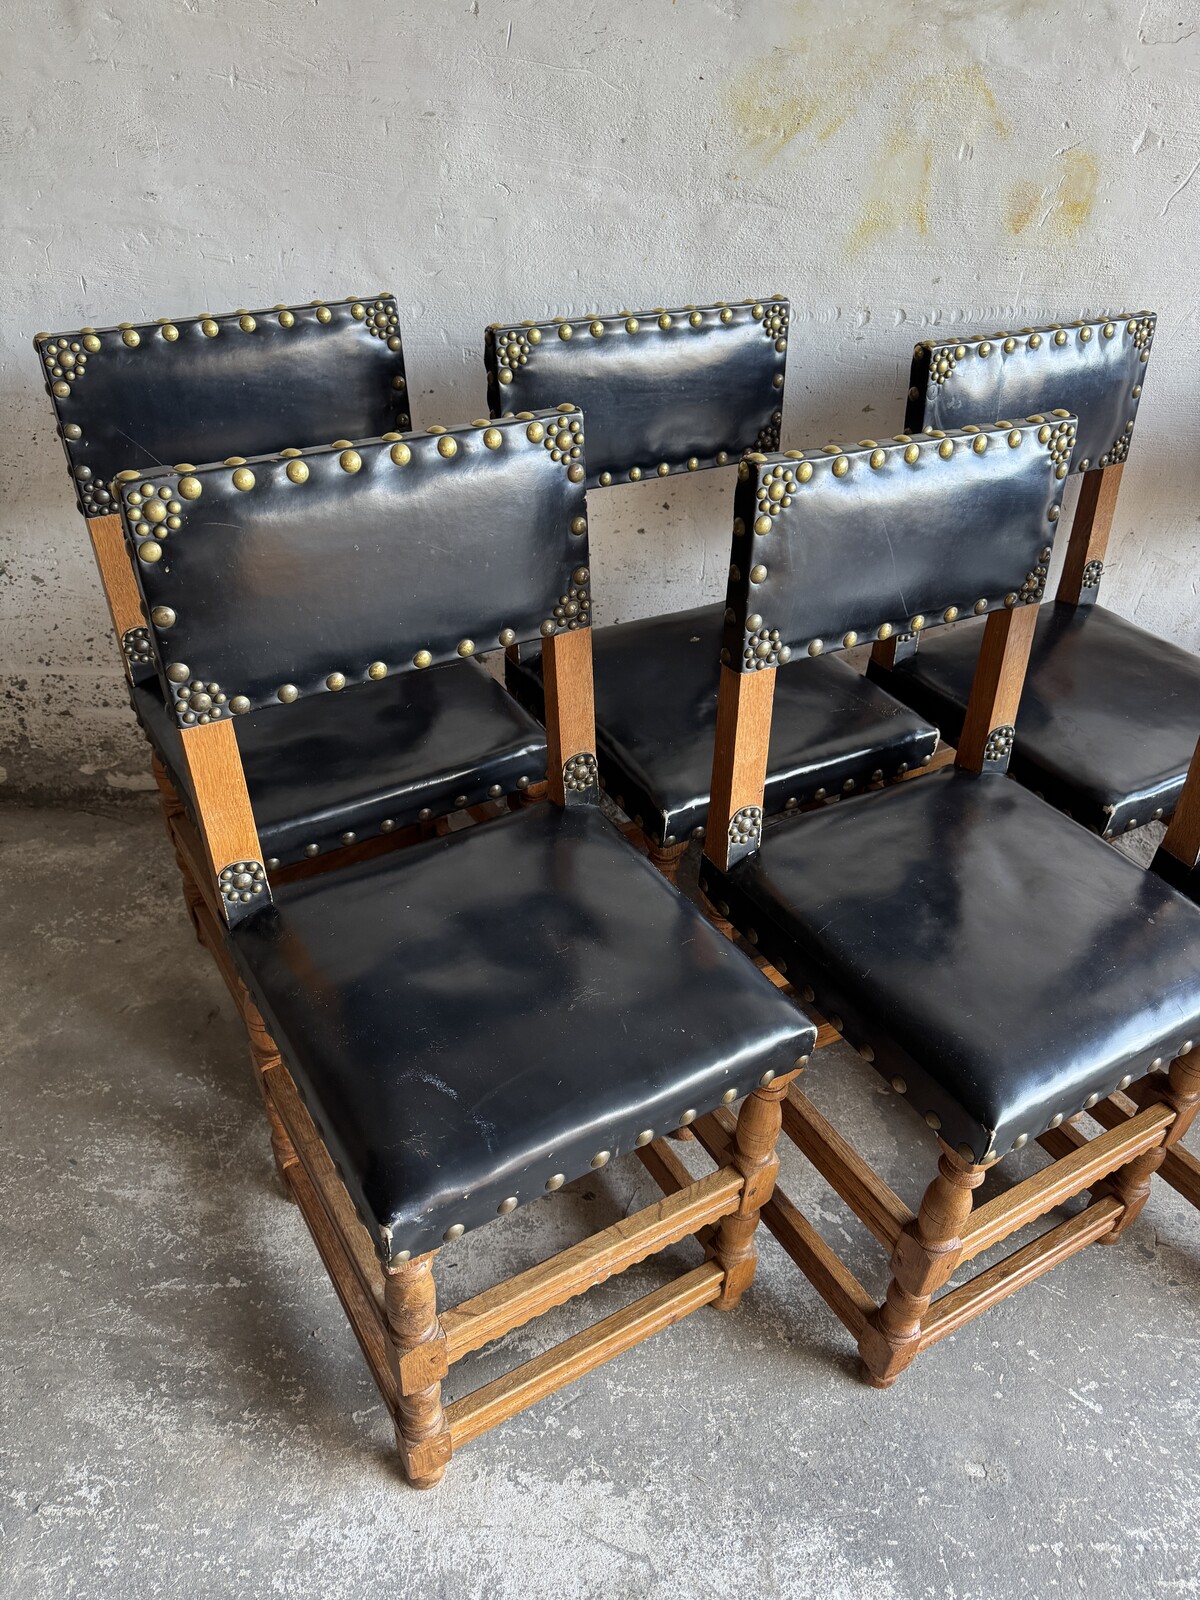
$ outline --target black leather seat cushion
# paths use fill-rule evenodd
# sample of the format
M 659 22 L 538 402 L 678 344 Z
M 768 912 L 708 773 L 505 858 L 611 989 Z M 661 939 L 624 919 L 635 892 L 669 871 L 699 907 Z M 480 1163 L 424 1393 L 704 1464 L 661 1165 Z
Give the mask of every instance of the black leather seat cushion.
M 347 831 L 363 838 L 417 822 L 423 810 L 435 816 L 486 800 L 494 787 L 506 795 L 517 790 L 520 779 L 540 783 L 546 775 L 545 732 L 479 664 L 465 662 L 301 700 L 281 714 L 272 710 L 240 716 L 235 723 L 248 789 L 265 857 L 285 863 L 302 858 L 312 843 L 323 851 L 340 846 Z M 158 678 L 135 685 L 133 699 L 138 716 L 180 787 L 179 732 L 164 706 Z
M 593 630 L 597 750 L 602 777 L 611 795 L 658 843 L 682 840 L 706 821 L 716 722 L 723 607 L 719 605 Z M 892 778 L 923 763 L 937 748 L 938 731 L 837 658 L 795 663 L 777 671 L 765 806 L 767 813 L 860 788 L 876 777 Z M 538 715 L 543 714 L 540 657 L 518 666 L 508 663 L 508 687 Z
M 1051 603 L 1042 606 L 1016 724 L 1017 736 L 1010 767 L 1015 778 L 1107 837 L 1174 811 L 1200 727 L 1200 659 L 1096 605 L 1080 607 Z M 971 620 L 954 628 L 937 630 L 922 639 L 918 652 L 889 672 L 871 666 L 875 680 L 921 713 L 936 720 L 949 740 L 958 737 L 979 649 L 982 621 Z
M 813 1047 L 815 1030 L 733 945 L 634 852 L 595 806 L 561 810 L 548 804 L 519 811 L 488 825 L 279 889 L 274 902 L 232 928 L 231 947 L 354 1197 L 385 1254 L 428 1250 L 459 1224 L 470 1229 L 494 1218 L 509 1196 L 523 1203 L 633 1146 L 639 1133 L 673 1130 L 686 1112 L 711 1110 L 732 1090 L 744 1095 L 767 1071 L 784 1072 Z
M 701 876 L 711 898 L 799 985 L 815 990 L 816 1005 L 906 1093 L 918 1111 L 940 1121 L 941 1137 L 953 1146 L 969 1145 L 977 1160 L 1039 1135 L 1057 1118 L 1068 1118 L 1192 1040 L 1200 1045 L 1200 909 L 1015 782 L 949 769 L 770 828 L 759 851 L 723 874 L 705 860 Z

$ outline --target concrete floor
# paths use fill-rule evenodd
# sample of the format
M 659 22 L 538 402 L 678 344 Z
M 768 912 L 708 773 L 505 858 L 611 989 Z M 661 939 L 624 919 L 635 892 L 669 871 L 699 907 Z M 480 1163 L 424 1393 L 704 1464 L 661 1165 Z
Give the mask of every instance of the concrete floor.
M 1178 1596 L 1200 1594 L 1200 1323 L 1200 1218 L 1163 1185 L 1119 1248 L 1094 1248 L 935 1348 L 887 1395 L 859 1385 L 847 1335 L 767 1236 L 757 1282 L 735 1317 L 702 1312 L 464 1449 L 440 1489 L 420 1495 L 398 1479 L 387 1418 L 297 1213 L 279 1194 L 242 1034 L 222 985 L 190 934 L 160 821 L 147 807 L 116 815 L 0 810 L 0 1041 L 5 1069 L 0 1134 L 0 1594 L 13 1597 L 404 1596 L 809 1597 Z M 453 1300 L 651 1199 L 653 1190 L 628 1159 L 443 1252 L 443 1279 Z M 929 1134 L 852 1054 L 841 1048 L 821 1054 L 808 1091 L 906 1196 L 916 1197 L 931 1166 Z M 874 1290 L 883 1286 L 879 1251 L 789 1147 L 784 1182 Z M 533 1353 L 583 1319 L 577 1302 L 457 1369 L 452 1394 Z M 596 1291 L 589 1306 L 611 1309 L 631 1296 L 628 1282 Z M 631 1275 L 641 1293 L 662 1275 L 650 1265 Z

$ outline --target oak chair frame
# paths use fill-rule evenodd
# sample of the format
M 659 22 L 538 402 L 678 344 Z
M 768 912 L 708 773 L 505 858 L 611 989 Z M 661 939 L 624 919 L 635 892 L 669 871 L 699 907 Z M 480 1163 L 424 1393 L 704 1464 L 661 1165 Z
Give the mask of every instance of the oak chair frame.
M 411 1259 L 381 1259 L 232 956 L 217 893 L 195 893 L 188 905 L 198 937 L 215 958 L 248 1029 L 253 1065 L 269 1123 L 273 1158 L 285 1193 L 300 1209 L 392 1420 L 401 1466 L 410 1485 L 426 1489 L 439 1483 L 455 1450 L 516 1413 L 703 1306 L 733 1311 L 753 1278 L 757 1262 L 754 1234 L 775 1183 L 782 1100 L 800 1068 L 772 1076 L 744 1098 L 717 1171 L 695 1181 L 662 1137 L 634 1152 L 667 1193 L 663 1199 L 446 1311 L 437 1310 L 434 1249 Z M 189 880 L 214 886 L 227 862 L 261 862 L 261 852 L 232 721 L 180 728 L 184 763 L 197 809 L 195 829 L 176 813 L 167 820 Z M 704 1249 L 704 1262 L 453 1403 L 444 1406 L 440 1386 L 455 1362 L 691 1235 Z M 590 626 L 542 638 L 547 703 L 548 799 L 561 808 L 567 801 L 565 764 L 594 748 Z
M 1173 1058 L 1166 1073 L 1149 1073 L 1087 1111 L 1105 1130 L 1091 1139 L 1076 1126 L 1084 1112 L 1036 1138 L 1050 1158 L 1049 1165 L 976 1207 L 972 1195 L 1003 1156 L 977 1163 L 940 1139 L 937 1170 L 915 1213 L 792 1082 L 781 1110 L 783 1131 L 889 1254 L 891 1277 L 884 1301 L 878 1302 L 778 1185 L 762 1213 L 764 1223 L 857 1342 L 863 1378 L 873 1387 L 889 1388 L 921 1352 L 1094 1241 L 1114 1244 L 1137 1217 L 1150 1195 L 1152 1175 L 1165 1167 L 1167 1179 L 1197 1204 L 1200 1162 L 1177 1146 L 1200 1109 L 1200 1048 Z M 731 865 L 731 822 L 740 809 L 763 804 L 775 671 L 739 672 L 723 663 L 705 858 L 724 871 Z M 988 615 L 954 766 L 981 774 L 990 732 L 1014 724 L 1036 625 L 1037 606 L 1018 602 Z M 1085 1191 L 1092 1196 L 1085 1208 L 960 1285 L 946 1289 L 957 1268 Z M 1171 844 L 1179 858 L 1200 857 L 1200 777 Z M 719 1110 L 693 1124 L 694 1136 L 715 1160 L 724 1159 L 731 1131 L 729 1115 Z M 818 1027 L 818 1050 L 840 1038 L 840 1018 L 826 1019 L 808 1003 L 800 1007 Z M 784 975 L 760 957 L 758 962 L 781 989 L 802 1000 Z M 713 908 L 713 919 L 734 935 L 723 906 Z

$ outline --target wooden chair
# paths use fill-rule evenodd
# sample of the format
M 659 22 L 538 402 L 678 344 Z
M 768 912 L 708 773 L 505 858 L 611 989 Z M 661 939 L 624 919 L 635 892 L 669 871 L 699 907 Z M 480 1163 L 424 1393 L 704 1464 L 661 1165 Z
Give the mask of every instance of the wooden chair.
M 1013 749 L 1013 776 L 1106 838 L 1172 813 L 1181 790 L 1194 738 L 1200 693 L 1200 658 L 1097 604 L 1122 473 L 1131 442 L 1155 327 L 1154 314 L 1143 312 L 1034 329 L 919 344 L 914 355 L 906 428 L 913 435 L 1003 416 L 1043 415 L 1042 427 L 1054 428 L 1060 407 L 1078 415 L 1075 470 L 1084 475 L 1056 599 L 1041 606 Z M 961 729 L 984 623 L 972 620 L 950 633 L 904 640 L 874 658 L 869 671 L 877 683 L 940 725 L 949 740 Z M 1041 600 L 1047 575 L 1042 563 L 1030 575 L 1027 596 Z
M 128 676 L 134 709 L 151 744 L 168 816 L 181 818 L 188 795 L 182 779 L 178 730 L 154 668 L 152 639 L 122 541 L 112 480 L 132 483 L 174 461 L 210 461 L 273 450 L 409 428 L 407 381 L 395 299 L 381 296 L 38 336 L 35 342 L 55 409 L 79 509 L 85 517 Z M 544 732 L 476 662 L 463 661 L 446 670 L 390 682 L 383 696 L 309 699 L 288 718 L 239 717 L 238 737 L 267 870 L 271 873 L 351 848 L 361 853 L 421 836 L 448 813 L 542 790 L 545 764 Z M 159 504 L 145 496 L 155 544 L 167 553 L 186 513 L 186 496 Z M 156 625 L 165 639 L 171 625 L 164 609 Z M 295 451 L 297 476 L 308 469 Z M 184 883 L 191 901 L 199 886 Z
M 493 327 L 486 332 L 485 362 L 493 417 L 570 400 L 584 409 L 588 427 L 587 485 L 590 491 L 735 463 L 745 449 L 778 449 L 790 309 L 784 298 Z M 633 820 L 654 863 L 672 877 L 690 838 L 703 835 L 716 713 L 722 607 L 720 603 L 607 627 L 596 631 L 597 752 L 602 785 Z M 812 671 L 781 674 L 765 800 L 767 813 L 786 812 L 920 769 L 931 762 L 938 743 L 938 731 L 842 662 L 831 658 Z M 543 689 L 538 664 L 510 651 L 506 679 L 513 694 L 540 716 Z M 781 495 L 754 508 L 752 524 L 761 535 L 787 505 Z M 545 444 L 570 452 L 561 429 Z
M 123 487 L 122 512 L 190 788 L 211 896 L 201 912 L 206 931 L 243 990 L 280 1160 L 394 1421 L 405 1474 L 420 1487 L 437 1482 L 458 1446 L 700 1305 L 733 1308 L 754 1273 L 754 1225 L 773 1187 L 780 1100 L 814 1040 L 814 1028 L 616 832 L 600 811 L 592 730 L 588 559 L 581 484 L 541 446 L 546 429 L 565 425 L 583 448 L 581 416 L 569 409 L 535 417 L 153 475 Z M 254 713 L 286 719 L 307 702 L 386 696 L 389 679 L 412 679 L 494 642 L 538 640 L 545 654 L 550 804 L 519 809 L 491 823 L 278 887 L 268 881 L 234 724 Z M 634 1150 L 672 1195 L 439 1316 L 434 1285 L 438 1248 Z M 440 1382 L 461 1357 L 673 1243 L 700 1232 L 706 1257 L 689 1272 L 447 1407 Z M 745 1095 L 726 1164 L 695 1183 L 661 1136 Z M 181 523 L 163 547 L 147 506 L 178 501 Z
M 1005 781 L 1022 681 L 1037 614 L 1025 576 L 1046 565 L 1075 423 L 1062 417 L 1053 423 L 977 428 L 835 455 L 753 456 L 740 468 L 710 813 L 700 884 L 718 909 L 877 1070 L 939 1138 L 938 1170 L 915 1214 L 795 1087 L 783 1107 L 784 1129 L 891 1255 L 891 1285 L 879 1306 L 789 1199 L 777 1191 L 763 1218 L 857 1340 L 868 1381 L 884 1388 L 925 1348 L 1094 1239 L 1116 1240 L 1145 1203 L 1150 1177 L 1191 1123 L 1200 1093 L 1200 909 L 1016 783 Z M 847 635 L 879 639 L 934 628 L 964 614 L 986 618 L 984 638 L 954 767 L 763 831 L 760 818 L 776 672 L 785 645 L 803 660 L 839 648 Z M 958 1267 L 1086 1189 L 1091 1202 L 1035 1241 L 935 1300 Z M 974 1206 L 973 1194 L 1007 1153 L 1037 1143 L 1053 1158 L 1046 1168 Z M 1072 1119 L 1129 1088 L 1136 1113 L 1090 1141 Z M 785 482 L 792 504 L 760 544 L 745 530 L 765 486 Z M 722 1160 L 731 1129 L 720 1113 L 695 1125 L 696 1136 Z M 756 586 L 746 575 L 751 550 L 770 570 Z

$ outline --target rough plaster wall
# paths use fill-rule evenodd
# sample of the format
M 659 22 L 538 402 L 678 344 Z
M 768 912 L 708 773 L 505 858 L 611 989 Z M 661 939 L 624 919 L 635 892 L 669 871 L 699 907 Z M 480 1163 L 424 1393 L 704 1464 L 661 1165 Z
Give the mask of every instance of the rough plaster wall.
M 145 755 L 126 708 L 118 660 L 29 341 L 35 330 L 394 288 L 402 307 L 417 425 L 475 417 L 486 408 L 479 351 L 485 322 L 786 292 L 794 302 L 784 444 L 793 447 L 898 428 L 912 340 L 933 324 L 969 330 L 1151 306 L 1161 317 L 1133 455 L 1127 468 L 1104 598 L 1118 610 L 1194 649 L 1199 645 L 1196 367 L 1200 180 L 1200 26 L 1193 0 L 613 0 L 559 7 L 514 0 L 9 0 L 0 14 L 3 259 L 0 274 L 0 539 L 5 708 L 0 745 L 9 793 L 103 793 L 145 785 Z M 595 496 L 592 519 L 599 616 L 607 621 L 686 605 L 722 593 L 732 475 L 712 473 Z

